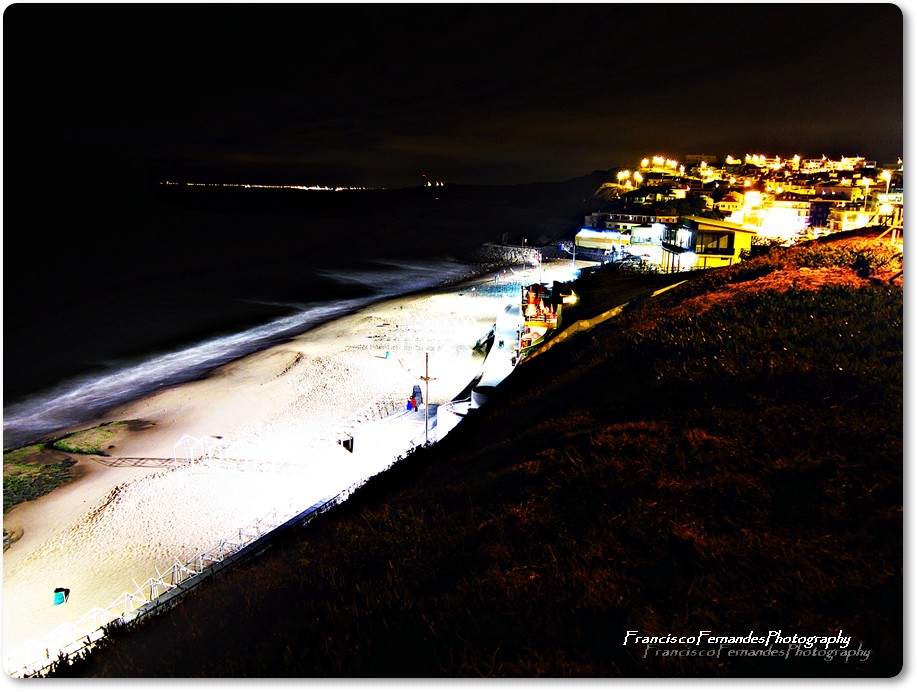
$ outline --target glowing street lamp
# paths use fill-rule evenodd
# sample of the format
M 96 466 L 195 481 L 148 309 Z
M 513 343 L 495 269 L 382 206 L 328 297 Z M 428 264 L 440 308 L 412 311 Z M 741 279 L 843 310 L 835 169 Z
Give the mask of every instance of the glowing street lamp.
M 887 170 L 883 170 L 880 174 L 880 177 L 886 181 L 886 196 L 888 196 L 890 188 L 891 173 Z
M 865 211 L 868 205 L 869 190 L 869 186 L 874 182 L 869 178 L 862 178 L 861 183 L 865 188 L 864 207 Z

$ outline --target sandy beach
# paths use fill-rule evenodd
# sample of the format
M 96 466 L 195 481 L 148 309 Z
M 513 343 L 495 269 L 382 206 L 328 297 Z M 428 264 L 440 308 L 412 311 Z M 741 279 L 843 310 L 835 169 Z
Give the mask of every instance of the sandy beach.
M 402 411 L 415 385 L 421 385 L 429 360 L 429 404 L 449 403 L 481 372 L 484 356 L 472 348 L 519 293 L 505 282 L 518 277 L 489 274 L 458 285 L 382 302 L 315 328 L 288 342 L 225 365 L 202 380 L 174 387 L 113 410 L 97 422 L 129 420 L 144 422 L 116 439 L 108 457 L 90 457 L 79 461 L 77 479 L 42 498 L 16 506 L 4 515 L 4 527 L 21 531 L 21 537 L 4 554 L 3 586 L 4 660 L 8 672 L 25 661 L 15 660 L 97 609 L 110 608 L 151 577 L 189 559 L 275 511 L 300 511 L 387 467 L 407 450 L 404 438 L 388 442 L 378 423 L 367 423 L 366 410 L 385 408 L 413 416 L 421 444 L 425 433 L 423 413 Z M 221 463 L 187 463 L 194 444 L 219 446 Z M 66 603 L 53 605 L 55 588 L 70 589 Z M 350 434 L 355 442 L 352 454 L 336 441 Z

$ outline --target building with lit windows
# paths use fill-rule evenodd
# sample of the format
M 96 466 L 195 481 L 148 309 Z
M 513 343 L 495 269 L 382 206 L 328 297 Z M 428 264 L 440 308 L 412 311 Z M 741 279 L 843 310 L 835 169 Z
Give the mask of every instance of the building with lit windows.
M 837 160 L 832 160 L 824 156 L 819 159 L 803 159 L 801 167 L 804 172 L 821 172 L 844 171 L 852 171 L 867 168 L 875 168 L 876 161 L 867 160 L 863 157 L 848 157 L 844 156 Z
M 623 232 L 631 232 L 635 227 L 646 224 L 667 223 L 678 223 L 678 215 L 655 215 L 643 212 L 622 212 L 620 213 L 610 213 L 606 214 L 605 223 L 606 230 L 615 230 Z
M 734 223 L 701 217 L 688 216 L 683 218 L 684 226 L 677 228 L 668 228 L 664 231 L 662 239 L 662 269 L 666 272 L 674 272 L 727 266 L 740 261 L 740 255 L 743 250 L 749 250 L 756 231 Z
M 635 227 L 646 224 L 667 223 L 678 223 L 678 214 L 653 214 L 648 207 L 643 209 L 635 209 L 630 211 L 610 212 L 598 212 L 590 214 L 585 217 L 585 222 L 582 230 L 629 232 Z
M 619 252 L 623 251 L 624 247 L 630 245 L 630 234 L 617 231 L 596 230 L 584 228 L 577 233 L 574 239 L 575 247 L 581 258 L 602 255 L 613 257 Z
M 859 194 L 859 190 L 851 185 L 849 181 L 834 181 L 830 182 L 818 182 L 813 185 L 815 194 L 824 199 L 828 199 L 837 202 L 850 201 Z
M 803 233 L 810 227 L 810 202 L 806 197 L 793 194 L 785 194 L 774 197 L 757 231 L 760 236 L 775 239 L 791 240 L 795 236 Z
M 574 238 L 574 242 L 581 257 L 595 256 L 597 252 L 608 258 L 615 258 L 621 252 L 631 252 L 643 256 L 648 254 L 650 262 L 658 264 L 660 260 L 661 236 L 665 224 L 677 224 L 679 216 L 674 214 L 659 215 L 637 210 L 628 212 L 597 213 L 586 216 L 587 227 L 581 229 Z M 635 238 L 640 247 L 635 249 L 629 249 Z
M 715 205 L 716 209 L 721 213 L 728 216 L 728 215 L 741 209 L 743 205 L 744 196 L 740 193 L 734 191 L 730 191 L 718 202 Z
M 848 207 L 836 206 L 829 213 L 827 222 L 829 231 L 834 232 L 852 230 L 869 226 L 876 213 L 875 211 L 870 211 L 858 206 Z
M 667 226 L 662 223 L 647 223 L 634 227 L 631 231 L 629 250 L 630 254 L 638 257 L 646 264 L 653 265 L 658 267 L 662 266 L 662 238 Z

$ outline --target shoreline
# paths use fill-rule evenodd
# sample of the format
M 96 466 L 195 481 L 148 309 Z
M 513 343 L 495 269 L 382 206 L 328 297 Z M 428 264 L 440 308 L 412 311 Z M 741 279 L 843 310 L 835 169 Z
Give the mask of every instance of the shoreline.
M 112 420 L 107 412 L 122 408 L 142 399 L 153 396 L 162 391 L 193 382 L 205 380 L 224 367 L 241 360 L 297 340 L 304 334 L 322 327 L 339 319 L 343 319 L 386 303 L 444 291 L 453 291 L 485 281 L 493 273 L 512 269 L 507 265 L 475 264 L 467 263 L 468 271 L 460 277 L 452 278 L 431 286 L 415 289 L 393 296 L 372 296 L 367 304 L 348 308 L 340 313 L 325 317 L 305 328 L 305 331 L 286 336 L 280 336 L 266 345 L 254 346 L 248 351 L 232 356 L 226 361 L 212 365 L 185 380 L 150 388 L 137 394 L 130 399 L 115 403 L 82 421 L 71 424 L 62 424 L 56 428 L 36 433 L 12 432 L 18 438 L 14 444 L 3 447 L 8 451 L 55 440 L 67 434 Z M 52 395 L 57 387 L 68 382 L 79 382 L 85 375 L 68 375 L 58 384 L 23 396 L 9 403 L 13 409 L 29 401 Z M 179 351 L 195 347 L 195 341 L 176 347 Z M 136 367 L 143 363 L 133 356 L 126 361 Z M 146 357 L 160 357 L 162 353 L 156 352 Z M 289 316 L 296 315 L 294 311 L 285 314 Z
M 82 429 L 113 420 L 145 421 L 113 440 L 109 457 L 82 457 L 80 477 L 40 498 L 16 506 L 4 514 L 4 528 L 21 530 L 22 536 L 4 552 L 4 645 L 7 651 L 81 617 L 92 608 L 103 608 L 177 559 L 187 559 L 288 501 L 308 506 L 310 499 L 348 486 L 357 477 L 389 465 L 400 452 L 358 440 L 353 454 L 328 439 L 356 411 L 378 399 L 407 399 L 425 369 L 424 355 L 429 352 L 430 405 L 449 403 L 479 374 L 484 357 L 471 348 L 493 325 L 499 313 L 514 299 L 519 280 L 495 283 L 493 270 L 454 283 L 380 301 L 312 328 L 295 337 L 215 368 L 207 377 L 165 389 L 113 409 Z M 271 472 L 217 470 L 198 465 L 170 466 L 184 434 L 197 439 L 215 438 L 239 451 L 236 456 L 277 465 Z M 53 608 L 50 595 L 57 586 L 72 589 L 65 605 Z M 489 295 L 478 287 L 499 284 L 510 295 Z

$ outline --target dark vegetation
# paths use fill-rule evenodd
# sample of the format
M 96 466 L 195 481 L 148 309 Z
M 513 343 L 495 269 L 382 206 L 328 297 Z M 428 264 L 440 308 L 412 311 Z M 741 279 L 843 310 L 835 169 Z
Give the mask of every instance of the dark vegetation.
M 34 445 L 17 451 L 29 454 L 28 458 L 16 454 L 10 455 L 4 454 L 3 475 L 3 508 L 5 512 L 18 504 L 40 497 L 72 479 L 73 475 L 72 469 L 77 462 L 67 455 L 45 454 L 46 450 L 43 445 Z
M 70 455 L 105 455 L 110 443 L 114 441 L 120 429 L 145 425 L 140 421 L 113 421 L 88 429 L 70 433 L 48 441 L 13 449 L 5 449 L 3 456 L 3 503 L 5 512 L 20 503 L 36 499 L 73 479 L 77 460 Z
M 901 255 L 867 235 L 850 234 L 770 253 L 735 266 L 703 273 L 654 298 L 635 299 L 622 314 L 524 361 L 487 404 L 436 445 L 420 449 L 305 529 L 282 536 L 266 554 L 204 585 L 172 610 L 129 629 L 114 630 L 108 643 L 82 660 L 59 665 L 56 676 L 361 677 L 889 677 L 902 670 L 903 353 Z M 650 634 L 741 636 L 781 630 L 784 635 L 827 636 L 842 631 L 869 659 L 644 656 L 643 647 L 623 644 L 628 629 Z M 616 275 L 603 270 L 576 284 L 580 295 L 612 294 Z

